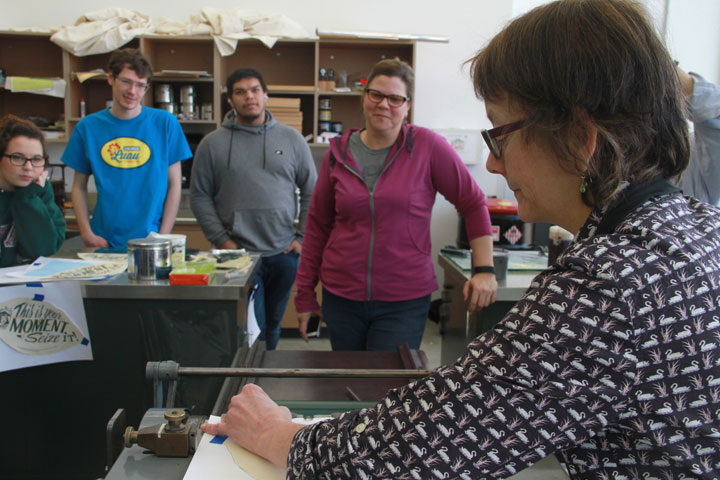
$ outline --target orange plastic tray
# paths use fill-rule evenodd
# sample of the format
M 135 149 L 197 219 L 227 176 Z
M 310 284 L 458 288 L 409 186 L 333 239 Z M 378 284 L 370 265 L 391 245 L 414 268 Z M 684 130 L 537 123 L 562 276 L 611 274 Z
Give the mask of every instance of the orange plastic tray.
M 210 274 L 198 274 L 200 273 L 192 274 L 175 274 L 171 273 L 169 276 L 169 281 L 171 285 L 208 285 L 210 281 Z

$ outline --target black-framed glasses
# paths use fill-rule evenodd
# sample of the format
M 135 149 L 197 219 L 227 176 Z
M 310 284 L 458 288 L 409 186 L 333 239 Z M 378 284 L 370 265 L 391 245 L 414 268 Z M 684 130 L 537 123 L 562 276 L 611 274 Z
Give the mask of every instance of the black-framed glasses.
M 115 77 L 125 88 L 130 89 L 137 88 L 145 92 L 149 89 L 149 84 L 144 82 L 135 82 L 127 78 L 123 77 Z
M 23 166 L 29 161 L 33 167 L 39 167 L 44 166 L 48 159 L 48 155 L 36 155 L 32 157 L 26 157 L 19 153 L 14 153 L 10 154 L 2 154 L 3 157 L 8 157 L 12 165 L 19 166 Z
M 381 103 L 383 99 L 387 98 L 388 105 L 395 108 L 401 107 L 404 103 L 410 100 L 409 97 L 391 94 L 392 95 L 385 94 L 375 89 L 365 88 L 365 92 L 368 98 L 374 103 Z
M 525 120 L 521 120 L 503 125 L 489 130 L 483 129 L 481 132 L 483 138 L 489 148 L 492 155 L 497 159 L 501 158 L 502 153 L 500 145 L 497 140 L 497 138 L 508 134 L 518 130 L 525 126 Z

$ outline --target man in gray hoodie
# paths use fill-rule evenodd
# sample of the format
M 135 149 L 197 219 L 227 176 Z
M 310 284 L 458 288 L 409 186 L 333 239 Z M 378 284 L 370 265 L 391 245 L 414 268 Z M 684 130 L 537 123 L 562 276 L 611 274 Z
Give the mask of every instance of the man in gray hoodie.
M 252 69 L 238 69 L 227 78 L 228 102 L 233 109 L 226 114 L 221 128 L 204 137 L 195 154 L 191 177 L 191 203 L 193 211 L 207 239 L 215 246 L 224 249 L 244 248 L 262 254 L 262 261 L 256 277 L 255 314 L 268 350 L 275 349 L 279 339 L 282 319 L 295 278 L 307 213 L 317 176 L 309 147 L 297 130 L 277 122 L 266 108 L 267 87 L 260 73 Z M 295 226 L 296 206 L 296 186 L 300 192 L 299 225 Z

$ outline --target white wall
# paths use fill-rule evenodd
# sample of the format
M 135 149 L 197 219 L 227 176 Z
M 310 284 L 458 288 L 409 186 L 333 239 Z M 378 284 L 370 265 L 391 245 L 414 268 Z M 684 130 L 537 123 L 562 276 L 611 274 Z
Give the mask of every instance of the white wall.
M 700 74 L 710 81 L 720 84 L 720 18 L 720 2 L 716 0 L 668 0 L 668 20 L 666 42 L 673 57 L 678 60 L 681 68 Z

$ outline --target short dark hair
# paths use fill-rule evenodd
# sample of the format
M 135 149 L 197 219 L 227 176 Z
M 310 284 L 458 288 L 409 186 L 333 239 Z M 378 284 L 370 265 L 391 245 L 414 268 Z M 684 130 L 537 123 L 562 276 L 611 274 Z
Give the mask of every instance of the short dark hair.
M 406 86 L 407 97 L 411 99 L 414 97 L 414 90 L 415 76 L 412 67 L 406 62 L 396 57 L 392 59 L 385 59 L 378 62 L 372 67 L 367 79 L 367 85 L 369 86 L 372 80 L 377 76 L 381 75 L 400 78 Z
M 11 114 L 7 114 L 0 119 L 0 153 L 5 154 L 9 144 L 12 139 L 21 136 L 31 138 L 39 141 L 42 147 L 43 156 L 47 156 L 44 136 L 41 130 L 33 123 Z
M 685 101 L 681 93 L 676 67 L 641 5 L 627 0 L 560 0 L 536 8 L 511 22 L 470 60 L 472 78 L 477 95 L 485 100 L 497 101 L 507 97 L 511 104 L 523 111 L 527 123 L 521 134 L 524 141 L 534 140 L 543 145 L 556 155 L 565 170 L 579 175 L 586 157 L 583 118 L 597 128 L 597 147 L 587 166 L 588 193 L 583 198 L 589 206 L 602 206 L 612 199 L 626 181 L 643 182 L 655 177 L 673 178 L 678 176 L 688 165 L 690 148 Z
M 138 77 L 147 79 L 148 83 L 152 80 L 153 72 L 152 67 L 148 59 L 138 49 L 128 48 L 113 51 L 109 59 L 108 66 L 108 71 L 116 78 L 125 67 L 135 71 Z
M 233 87 L 236 82 L 245 78 L 257 78 L 264 92 L 267 92 L 267 88 L 263 78 L 261 74 L 257 70 L 250 68 L 242 68 L 236 70 L 229 75 L 226 82 L 227 86 L 227 94 L 229 98 L 232 94 Z

